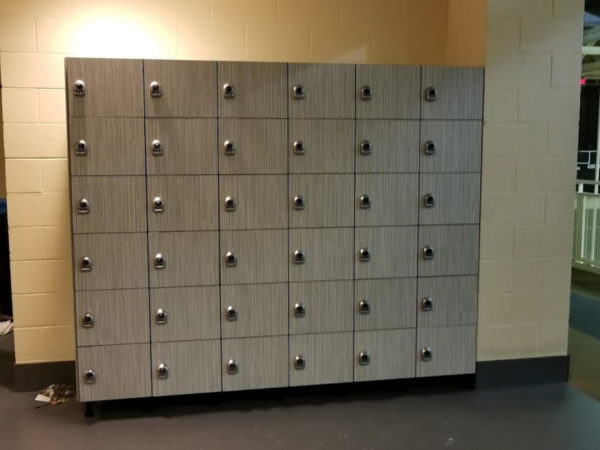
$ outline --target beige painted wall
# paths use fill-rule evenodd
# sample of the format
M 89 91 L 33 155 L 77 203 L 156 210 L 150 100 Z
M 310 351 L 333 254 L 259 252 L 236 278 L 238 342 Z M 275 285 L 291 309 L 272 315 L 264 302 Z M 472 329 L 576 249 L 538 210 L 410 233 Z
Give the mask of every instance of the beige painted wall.
M 0 0 L 0 60 L 3 83 L 4 133 L 5 142 L 17 361 L 21 363 L 69 360 L 74 358 L 74 340 L 69 228 L 63 59 L 67 55 L 116 57 L 419 64 L 485 65 L 487 1 L 483 0 L 118 0 L 19 0 Z M 491 0 L 488 51 L 487 95 L 484 155 L 484 203 L 483 208 L 479 359 L 513 358 L 549 354 L 565 354 L 569 274 L 571 228 L 566 219 L 574 169 L 574 103 L 578 96 L 569 64 L 577 66 L 572 54 L 581 39 L 572 30 L 583 10 L 582 1 L 552 0 Z M 537 110 L 519 83 L 532 83 L 533 74 L 541 71 L 544 89 L 537 95 L 546 103 Z M 522 332 L 524 316 L 535 333 L 534 346 L 528 344 L 532 335 Z M 542 254 L 529 241 L 549 237 L 542 247 L 552 247 Z M 538 316 L 532 311 L 544 301 L 553 307 Z M 511 74 L 509 86 L 497 86 L 504 70 Z M 528 15 L 539 9 L 540 18 L 521 19 L 523 4 Z M 509 220 L 486 203 L 502 204 Z M 505 145 L 500 145 L 501 127 L 507 124 L 514 126 L 504 133 Z M 507 21 L 515 25 L 506 36 L 501 27 Z M 553 100 L 560 111 L 549 117 Z M 511 55 L 506 68 L 502 61 L 502 54 Z M 530 123 L 537 135 L 521 127 Z M 533 275 L 528 285 L 523 268 Z M 550 183 L 544 169 L 553 170 Z M 550 40 L 539 50 L 544 35 Z M 533 53 L 531 63 L 523 52 Z M 530 208 L 538 213 L 532 222 Z M 532 205 L 522 205 L 531 195 Z

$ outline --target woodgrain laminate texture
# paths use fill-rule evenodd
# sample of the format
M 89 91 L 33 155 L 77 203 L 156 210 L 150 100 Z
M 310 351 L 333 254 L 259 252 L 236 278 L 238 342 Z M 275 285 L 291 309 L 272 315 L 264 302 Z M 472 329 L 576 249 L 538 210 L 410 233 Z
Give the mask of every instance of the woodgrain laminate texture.
M 356 120 L 356 127 L 355 151 L 356 155 L 356 173 L 403 173 L 410 172 L 415 173 L 419 171 L 419 121 L 413 120 Z M 361 149 L 362 141 L 367 141 L 371 149 L 370 154 L 364 154 Z
M 419 278 L 418 283 L 417 310 L 417 327 L 451 326 L 458 325 L 473 325 L 477 323 L 478 276 L 453 277 L 433 277 Z M 432 310 L 426 310 L 423 305 L 424 298 L 431 299 Z
M 380 226 L 403 225 L 418 225 L 418 192 L 419 174 L 356 174 L 354 206 L 356 226 Z M 370 208 L 361 207 L 361 199 L 364 195 L 369 199 Z
M 424 66 L 422 70 L 422 88 L 421 115 L 422 119 L 470 119 L 481 120 L 483 108 L 483 69 L 478 67 L 438 67 Z M 435 101 L 427 101 L 425 91 L 430 87 L 434 87 L 438 93 Z
M 333 227 L 352 227 L 354 223 L 353 202 L 354 176 L 350 174 L 330 174 L 328 175 L 289 175 L 289 199 L 288 204 L 290 228 Z M 296 196 L 302 199 L 304 205 L 304 209 L 298 209 L 295 203 Z
M 145 175 L 144 136 L 144 118 L 131 118 L 69 117 L 69 159 L 71 175 Z M 87 151 L 85 155 L 76 155 L 77 142 L 84 140 Z
M 192 286 L 219 285 L 219 270 L 218 261 L 219 237 L 217 231 L 199 231 L 197 232 L 153 232 L 148 234 L 149 248 L 149 263 L 150 287 L 177 287 Z M 161 269 L 155 268 L 154 263 L 155 255 L 159 253 L 162 255 L 165 261 L 165 268 Z
M 436 224 L 469 224 L 480 223 L 480 176 L 477 172 L 468 174 L 420 174 L 419 224 L 423 225 Z M 425 207 L 426 199 L 433 195 L 434 207 Z
M 185 231 L 208 230 L 218 230 L 218 177 L 214 175 L 188 175 L 184 176 L 147 176 L 147 192 L 148 226 L 149 231 Z M 163 211 L 155 210 L 154 200 L 157 196 L 161 200 Z
M 417 354 L 416 377 L 426 377 L 448 375 L 468 374 L 475 372 L 476 349 L 476 326 L 467 326 L 430 328 L 418 328 L 417 333 Z M 421 350 L 426 347 L 431 348 L 431 361 L 423 361 L 421 357 Z
M 354 120 L 318 119 L 289 119 L 289 137 L 288 148 L 290 173 L 354 173 Z M 294 142 L 302 142 L 303 152 L 299 153 L 294 148 Z
M 290 386 L 298 386 L 335 383 L 353 382 L 353 333 L 315 334 L 307 334 L 290 336 L 289 347 L 289 358 Z M 305 362 L 304 368 L 298 370 L 295 366 L 295 357 L 302 357 Z
M 321 229 L 289 229 L 289 281 L 346 280 L 353 279 L 352 262 L 352 248 L 353 228 L 323 228 Z M 301 251 L 305 256 L 305 262 L 297 265 L 294 260 L 294 251 Z
M 110 290 L 78 292 L 75 297 L 77 342 L 77 346 L 89 346 L 119 344 L 146 343 L 150 340 L 148 325 L 148 289 L 127 289 L 125 290 Z M 93 316 L 93 327 L 85 327 L 84 317 L 87 313 Z
M 288 64 L 289 77 L 288 94 L 289 118 L 355 118 L 355 113 L 354 89 L 355 85 L 355 66 L 340 64 Z M 304 98 L 296 98 L 293 91 L 296 85 L 301 85 L 304 93 Z
M 127 345 L 120 345 L 81 347 L 77 349 L 77 380 L 78 400 L 82 402 L 145 397 L 151 396 L 150 344 L 129 344 Z M 95 373 L 95 382 L 91 384 L 84 383 L 85 372 L 91 368 Z
M 265 337 L 232 339 L 222 339 L 222 370 L 223 378 L 222 383 L 223 391 L 230 391 L 250 389 L 257 389 L 288 386 L 288 336 Z M 230 359 L 238 362 L 238 372 L 232 374 L 228 373 L 227 366 Z
M 419 276 L 462 275 L 477 274 L 479 265 L 478 257 L 479 253 L 479 225 L 446 225 L 444 226 L 423 226 L 419 228 L 419 243 L 418 272 Z M 434 252 L 434 258 L 426 261 L 423 256 L 423 250 L 428 245 Z
M 416 327 L 416 304 L 417 282 L 416 278 L 399 279 L 359 280 L 354 282 L 355 289 L 354 302 L 354 329 L 362 331 L 371 330 Z M 369 309 L 367 313 L 361 312 L 361 302 L 367 302 Z
M 406 226 L 402 227 L 381 227 L 355 228 L 355 247 L 354 251 L 355 279 L 390 278 L 415 277 L 417 273 L 417 226 Z M 364 262 L 360 260 L 360 249 L 368 249 L 370 256 L 370 261 Z
M 230 117 L 287 118 L 286 94 L 287 72 L 287 65 L 283 63 L 225 62 L 218 62 L 218 109 L 220 117 Z M 236 95 L 232 98 L 224 98 L 223 88 L 226 83 L 232 85 Z
M 71 117 L 93 117 L 97 116 L 108 117 L 144 117 L 143 96 L 143 69 L 141 60 L 81 58 L 66 58 L 68 114 Z M 85 82 L 85 95 L 79 96 L 74 95 L 73 90 L 74 83 L 78 80 Z
M 145 196 L 146 188 L 145 176 L 87 176 L 83 177 L 77 176 L 71 178 L 71 209 L 73 233 L 142 232 L 146 232 L 146 208 L 142 200 Z M 85 214 L 80 213 L 80 201 L 87 200 L 88 208 L 81 211 L 89 211 Z
M 221 390 L 221 367 L 220 340 L 212 340 L 158 343 L 152 343 L 152 380 L 153 396 L 162 396 L 214 392 Z M 168 378 L 159 378 L 158 369 L 160 364 L 167 365 Z
M 217 97 L 216 85 L 217 81 L 217 71 L 216 62 L 203 61 L 144 60 L 145 95 L 145 116 L 150 117 L 216 117 Z M 150 84 L 155 81 L 159 83 L 162 95 L 157 97 L 150 96 Z
M 219 137 L 218 141 L 219 161 L 219 173 L 224 174 L 287 174 L 287 155 L 286 151 L 287 133 L 287 121 L 283 119 L 219 119 Z M 225 144 L 227 140 L 235 146 L 235 154 L 228 154 L 225 150 Z
M 287 240 L 287 230 L 254 230 L 250 231 L 220 231 L 221 247 L 220 263 L 221 267 L 221 285 L 260 283 L 266 283 L 287 282 L 288 278 L 287 261 Z M 233 266 L 226 266 L 226 255 L 230 251 L 237 259 L 237 264 Z
M 481 172 L 482 121 L 431 121 L 421 121 L 420 172 Z M 425 154 L 424 146 L 427 141 L 433 142 L 435 147 L 435 155 Z
M 217 174 L 217 119 L 170 119 L 166 118 L 156 119 L 147 118 L 146 123 L 146 147 L 147 175 L 174 175 L 197 174 Z M 160 142 L 162 149 L 162 154 L 154 155 L 152 151 L 152 144 L 156 139 Z
M 219 314 L 219 286 L 205 286 L 199 287 L 155 288 L 150 290 L 150 326 L 152 342 L 185 341 L 193 340 L 214 339 L 220 338 Z M 167 314 L 167 323 L 158 323 L 157 314 L 159 307 Z
M 221 337 L 226 338 L 283 335 L 288 335 L 288 285 L 284 283 L 277 284 L 240 285 L 230 286 L 222 286 L 221 291 Z M 235 309 L 237 315 L 235 320 L 229 320 L 227 313 L 229 307 Z
M 356 68 L 356 117 L 370 119 L 420 119 L 420 86 L 421 68 L 417 66 L 377 65 L 370 65 L 358 64 Z M 371 96 L 364 100 L 361 92 L 363 88 L 368 88 Z
M 81 234 L 73 236 L 73 251 L 75 278 L 75 289 L 79 291 L 90 290 L 135 288 L 146 288 L 148 284 L 147 257 L 147 242 L 145 233 L 124 233 L 120 234 Z M 85 256 L 91 259 L 91 271 L 80 271 L 80 263 Z
M 255 175 L 237 176 L 230 175 L 226 176 L 220 176 L 219 183 L 220 196 L 219 200 L 220 218 L 220 230 L 266 229 L 287 228 L 288 224 L 287 203 L 287 177 L 283 175 Z M 226 198 L 231 198 L 235 203 L 235 211 L 226 210 Z
M 349 331 L 353 331 L 353 302 L 352 281 L 328 281 L 293 283 L 289 283 L 289 334 L 319 333 Z M 300 316 L 295 313 L 295 304 L 301 304 L 304 310 L 304 315 Z
M 391 379 L 411 378 L 415 376 L 415 359 L 416 329 L 408 329 L 354 332 L 354 381 L 369 381 Z M 362 351 L 369 356 L 369 363 L 362 366 L 359 362 L 359 355 Z

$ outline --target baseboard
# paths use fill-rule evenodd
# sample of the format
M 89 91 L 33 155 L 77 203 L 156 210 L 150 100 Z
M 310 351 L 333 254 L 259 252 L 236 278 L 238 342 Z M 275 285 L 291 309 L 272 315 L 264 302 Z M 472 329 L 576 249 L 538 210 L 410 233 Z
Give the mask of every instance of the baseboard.
M 13 368 L 14 373 L 13 382 L 13 389 L 18 392 L 37 391 L 42 389 L 51 384 L 75 384 L 75 361 L 67 361 L 65 362 L 54 362 L 26 364 L 15 364 Z
M 569 364 L 569 355 L 563 356 L 487 361 L 477 362 L 476 375 L 476 388 L 491 388 L 550 383 L 563 382 L 568 382 Z

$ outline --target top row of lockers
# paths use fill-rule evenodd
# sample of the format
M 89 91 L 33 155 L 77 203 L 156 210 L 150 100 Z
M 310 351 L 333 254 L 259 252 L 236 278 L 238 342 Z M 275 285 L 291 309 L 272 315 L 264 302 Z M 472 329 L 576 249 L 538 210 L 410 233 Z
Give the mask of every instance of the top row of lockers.
M 79 58 L 66 58 L 69 117 L 159 117 L 316 118 L 403 119 L 450 119 L 481 120 L 483 105 L 483 68 L 295 63 L 218 62 L 198 61 L 87 59 Z

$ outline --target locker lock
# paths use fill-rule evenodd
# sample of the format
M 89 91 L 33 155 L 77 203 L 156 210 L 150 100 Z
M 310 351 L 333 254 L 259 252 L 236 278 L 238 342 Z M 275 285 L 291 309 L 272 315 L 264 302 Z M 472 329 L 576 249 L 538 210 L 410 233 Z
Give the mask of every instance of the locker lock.
M 305 152 L 305 147 L 302 140 L 298 140 L 293 142 L 293 148 L 294 154 L 299 155 L 303 155 Z
M 169 375 L 169 369 L 167 365 L 163 363 L 158 364 L 157 373 L 157 378 L 162 379 L 167 379 Z
M 371 256 L 370 252 L 368 248 L 361 248 L 359 251 L 359 257 L 361 262 L 369 262 L 371 258 Z
M 152 81 L 150 84 L 150 96 L 153 97 L 161 97 L 162 95 L 162 89 L 159 82 L 157 81 Z
M 424 199 L 423 200 L 425 209 L 426 208 L 433 208 L 435 205 L 435 198 L 433 194 L 432 194 L 429 193 L 424 195 Z
M 225 256 L 225 262 L 227 267 L 235 267 L 237 264 L 237 258 L 233 252 L 227 252 Z
M 429 140 L 424 143 L 424 153 L 427 155 L 435 155 L 436 153 L 436 148 L 434 142 L 430 140 Z
M 370 86 L 366 85 L 364 86 L 362 86 L 360 91 L 361 93 L 361 99 L 364 100 L 371 100 L 372 98 L 372 90 Z
M 305 208 L 305 202 L 302 196 L 295 196 L 294 199 L 294 209 L 297 210 L 304 210 Z
M 160 253 L 157 253 L 154 258 L 154 268 L 157 270 L 161 270 L 165 268 L 166 266 L 166 260 L 164 256 Z
M 237 374 L 239 370 L 239 362 L 233 359 L 229 359 L 229 361 L 227 363 L 227 373 L 230 375 Z
M 421 301 L 421 307 L 423 311 L 428 312 L 433 310 L 433 301 L 431 297 L 423 297 Z
M 83 198 L 79 200 L 78 204 L 78 208 L 77 212 L 82 215 L 89 214 L 90 208 L 90 206 L 88 200 L 84 198 Z
M 228 306 L 226 310 L 226 312 L 225 316 L 227 321 L 236 321 L 238 318 L 238 312 L 236 308 L 232 306 Z
M 86 140 L 81 139 L 76 142 L 75 147 L 75 154 L 78 156 L 86 156 L 88 152 Z
M 365 194 L 362 194 L 360 198 L 360 208 L 363 209 L 370 209 L 371 207 L 371 201 L 369 195 Z
M 84 373 L 84 383 L 89 384 L 94 384 L 96 381 L 96 374 L 94 370 L 92 369 L 87 369 Z
M 76 80 L 74 84 L 73 85 L 73 94 L 76 96 L 85 96 L 86 92 L 86 89 L 85 82 L 81 80 Z
M 153 199 L 153 212 L 157 213 L 161 213 L 164 212 L 164 204 L 161 198 L 161 197 L 158 196 Z
M 423 249 L 423 258 L 426 260 L 432 260 L 434 257 L 434 253 L 433 249 L 429 246 L 425 246 Z
M 431 361 L 432 357 L 432 349 L 429 347 L 423 347 L 421 350 L 421 360 L 427 362 L 427 361 Z
M 372 152 L 372 147 L 369 141 L 368 140 L 364 140 L 360 142 L 360 148 L 361 154 L 366 155 L 370 155 Z
M 297 317 L 304 317 L 306 313 L 306 311 L 305 306 L 301 303 L 299 302 L 294 305 L 294 316 Z
M 151 145 L 152 147 L 152 154 L 155 156 L 159 156 L 163 154 L 163 147 L 161 142 L 157 139 L 156 139 L 154 140 L 153 140 Z
M 301 370 L 305 369 L 306 365 L 306 363 L 305 359 L 303 355 L 296 355 L 294 359 L 294 369 L 297 370 Z
M 359 303 L 359 313 L 363 315 L 369 314 L 371 311 L 370 305 L 368 301 L 366 300 L 361 300 Z
M 94 326 L 95 322 L 94 316 L 90 313 L 85 313 L 82 319 L 82 327 L 85 328 L 91 328 Z
M 162 308 L 158 308 L 156 312 L 155 317 L 156 324 L 162 325 L 167 323 L 168 321 L 168 315 L 166 311 Z
M 235 144 L 231 141 L 230 140 L 226 140 L 223 145 L 224 150 L 224 154 L 227 156 L 232 156 L 236 154 L 236 148 Z
M 92 270 L 92 262 L 90 258 L 86 256 L 81 259 L 79 267 L 81 272 L 88 272 Z
M 367 352 L 363 351 L 359 353 L 358 360 L 359 364 L 363 366 L 368 365 L 370 362 L 370 357 Z
M 225 211 L 230 212 L 232 212 L 236 210 L 236 203 L 234 199 L 232 197 L 228 196 L 225 199 L 224 205 Z
M 298 84 L 296 85 L 294 85 L 292 89 L 293 95 L 295 99 L 301 99 L 305 98 L 305 90 L 303 86 L 304 85 Z
M 433 102 L 437 100 L 437 91 L 435 87 L 429 86 L 431 87 L 426 88 L 425 94 L 426 100 L 426 101 L 431 102 Z
M 234 99 L 236 94 L 234 86 L 228 83 L 227 83 L 223 85 L 223 97 L 226 99 Z
M 298 265 L 304 264 L 306 259 L 305 256 L 304 252 L 301 250 L 295 250 L 294 253 L 294 263 Z

